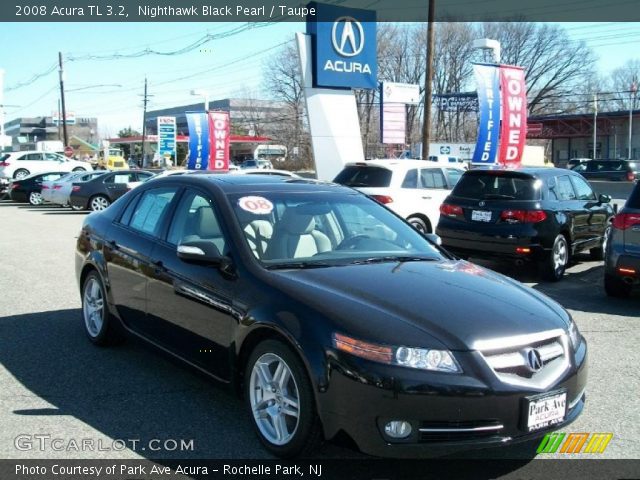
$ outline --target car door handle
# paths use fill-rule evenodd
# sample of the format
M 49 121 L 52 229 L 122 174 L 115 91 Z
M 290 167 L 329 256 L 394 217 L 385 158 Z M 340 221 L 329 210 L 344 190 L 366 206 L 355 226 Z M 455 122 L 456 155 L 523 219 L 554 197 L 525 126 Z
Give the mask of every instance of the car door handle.
M 423 196 L 420 198 L 424 199 L 428 199 L 429 200 L 433 198 L 430 196 Z

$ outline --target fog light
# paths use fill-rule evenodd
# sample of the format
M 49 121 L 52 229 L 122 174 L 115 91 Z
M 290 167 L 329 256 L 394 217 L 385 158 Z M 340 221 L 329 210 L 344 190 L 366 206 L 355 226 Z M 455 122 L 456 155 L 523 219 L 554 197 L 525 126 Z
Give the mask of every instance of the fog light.
M 412 429 L 410 424 L 405 421 L 390 421 L 385 426 L 385 431 L 386 435 L 390 437 L 399 439 L 408 437 L 411 433 Z

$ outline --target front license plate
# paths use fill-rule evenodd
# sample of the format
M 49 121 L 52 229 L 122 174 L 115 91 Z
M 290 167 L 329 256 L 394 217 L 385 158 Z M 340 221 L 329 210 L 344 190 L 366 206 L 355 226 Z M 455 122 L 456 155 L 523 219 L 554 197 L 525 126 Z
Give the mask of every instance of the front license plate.
M 559 423 L 563 421 L 566 413 L 566 392 L 562 392 L 541 397 L 537 397 L 528 399 L 527 408 L 527 427 L 529 432 L 537 430 Z
M 475 221 L 490 222 L 491 220 L 491 211 L 472 210 L 471 220 Z

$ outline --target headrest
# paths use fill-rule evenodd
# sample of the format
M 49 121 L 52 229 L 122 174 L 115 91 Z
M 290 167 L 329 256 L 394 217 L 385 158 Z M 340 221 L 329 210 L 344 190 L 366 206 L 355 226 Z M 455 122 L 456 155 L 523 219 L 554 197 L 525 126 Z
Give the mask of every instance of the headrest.
M 308 234 L 315 229 L 315 221 L 312 215 L 302 212 L 296 207 L 289 207 L 284 213 L 280 221 L 284 230 L 291 234 L 297 235 Z
M 222 235 L 219 226 L 218 222 L 214 214 L 213 209 L 209 206 L 203 206 L 198 208 L 197 212 L 198 228 L 198 233 L 201 238 L 219 237 Z

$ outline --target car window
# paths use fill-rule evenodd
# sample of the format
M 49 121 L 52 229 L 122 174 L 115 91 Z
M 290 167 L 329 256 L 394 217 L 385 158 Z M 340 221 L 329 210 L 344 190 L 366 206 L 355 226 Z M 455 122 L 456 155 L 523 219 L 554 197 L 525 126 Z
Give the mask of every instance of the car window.
M 353 165 L 345 167 L 335 178 L 333 182 L 340 184 L 353 187 L 387 187 L 391 184 L 392 171 L 382 167 Z
M 21 157 L 20 160 L 33 161 L 41 161 L 42 159 L 42 154 L 38 153 L 29 153 L 31 154 L 26 154 Z
M 464 174 L 453 190 L 452 194 L 461 197 L 475 199 L 493 199 L 516 200 L 540 200 L 542 183 L 534 178 L 502 172 L 489 172 L 473 173 L 469 172 L 469 174 Z
M 54 153 L 45 153 L 44 156 L 45 156 L 45 160 L 50 161 L 55 161 L 62 162 L 66 160 L 65 157 L 62 156 Z
M 216 245 L 220 253 L 225 252 L 226 243 L 221 231 L 219 219 L 213 207 L 212 201 L 200 193 L 192 190 L 187 190 L 182 197 L 174 214 L 168 234 L 167 241 L 173 245 L 177 245 L 183 242 L 198 240 L 204 240 L 209 241 Z
M 135 195 L 130 201 L 122 215 L 120 221 L 121 224 L 125 225 L 129 224 L 137 203 L 139 199 L 140 195 Z
M 42 178 L 42 180 L 47 181 L 52 181 L 57 180 L 61 178 L 62 174 L 58 173 L 53 173 L 45 175 Z
M 131 175 L 133 178 L 133 176 L 137 176 L 137 180 L 132 180 L 135 181 L 144 181 L 154 176 L 154 174 L 149 172 L 138 172 L 136 173 Z
M 462 176 L 463 172 L 457 169 L 449 168 L 445 170 L 447 170 L 447 175 L 449 179 L 449 183 L 450 187 L 454 187 L 458 182 Z
M 589 164 L 581 163 L 577 164 L 571 169 L 577 172 L 582 172 L 587 171 L 587 168 Z
M 576 196 L 570 179 L 568 175 L 557 177 L 556 181 L 556 185 L 554 190 L 559 200 L 565 200 L 563 201 L 571 200 L 575 200 Z
M 148 190 L 144 192 L 133 213 L 129 225 L 131 228 L 151 235 L 157 236 L 162 217 L 170 203 L 176 192 L 176 187 L 167 187 Z
M 105 179 L 104 182 L 107 183 L 126 184 L 130 182 L 136 182 L 135 174 L 131 173 L 119 173 Z
M 640 209 L 640 183 L 638 183 L 632 192 L 626 203 L 626 207 L 634 209 Z
M 422 188 L 435 189 L 442 189 L 446 188 L 446 183 L 444 175 L 440 169 L 421 169 L 420 174 Z
M 418 188 L 418 170 L 416 169 L 412 169 L 407 172 L 404 179 L 402 184 L 402 188 L 407 188 L 414 189 Z
M 580 200 L 595 200 L 596 198 L 595 194 L 588 183 L 584 179 L 574 176 L 573 175 L 571 179 L 574 185 L 577 197 Z

